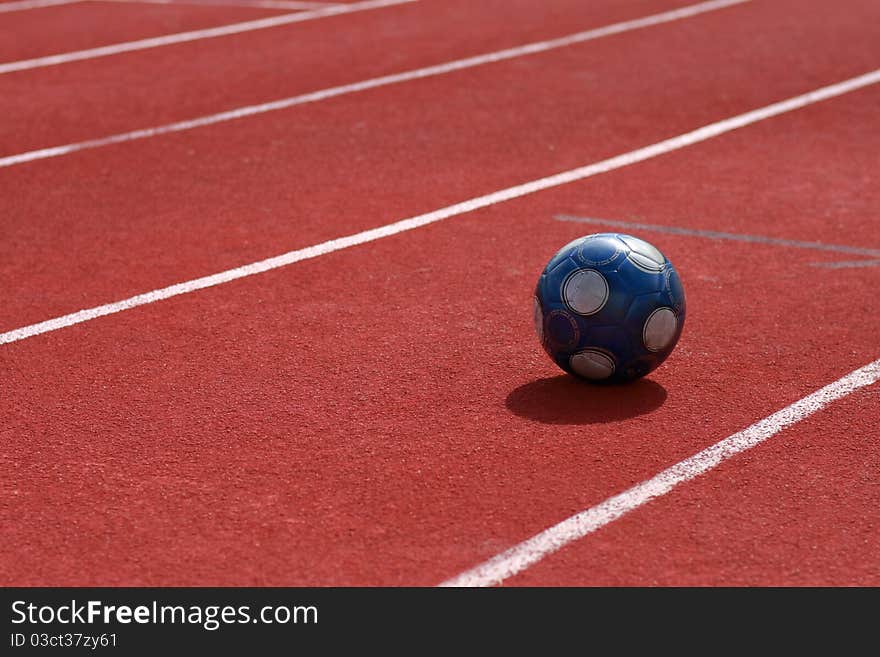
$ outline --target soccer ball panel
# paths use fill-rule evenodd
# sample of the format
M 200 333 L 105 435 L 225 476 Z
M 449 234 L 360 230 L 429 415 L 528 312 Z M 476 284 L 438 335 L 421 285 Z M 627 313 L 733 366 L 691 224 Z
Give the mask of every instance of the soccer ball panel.
M 597 350 L 589 349 L 577 353 L 571 356 L 569 363 L 573 371 L 584 378 L 595 381 L 608 379 L 615 372 L 615 364 L 613 359 L 607 354 Z
M 607 281 L 598 271 L 591 269 L 581 269 L 573 272 L 568 276 L 563 285 L 563 299 L 566 305 L 577 314 L 585 316 L 592 315 L 602 309 L 608 299 L 609 293 L 609 286 Z
M 562 261 L 576 253 L 576 248 L 583 242 L 585 238 L 581 237 L 570 242 L 564 246 L 551 258 L 546 267 L 545 271 L 551 270 L 558 266 Z
M 643 330 L 643 344 L 648 350 L 653 352 L 660 351 L 668 347 L 675 337 L 678 327 L 678 323 L 675 314 L 671 308 L 663 307 L 653 311 L 645 323 Z
M 630 251 L 627 255 L 628 259 L 640 269 L 649 273 L 658 273 L 662 271 L 666 262 L 666 258 L 657 248 L 641 239 L 626 235 L 620 235 L 619 238 L 629 247 Z
M 545 344 L 556 351 L 572 350 L 578 345 L 581 335 L 581 327 L 574 316 L 563 310 L 554 310 L 547 315 L 546 326 Z
M 623 260 L 618 268 L 618 274 L 621 278 L 629 294 L 635 296 L 647 293 L 660 291 L 665 289 L 667 285 L 667 279 L 664 271 L 660 270 L 650 270 L 645 267 L 639 266 L 636 262 L 632 260 L 628 254 L 625 260 Z M 665 269 L 666 265 L 662 267 Z
M 683 317 L 686 309 L 685 294 L 679 275 L 674 269 L 670 267 L 665 274 L 665 288 L 672 306 L 679 315 Z
M 596 267 L 607 265 L 617 260 L 626 250 L 626 246 L 614 234 L 596 234 L 583 239 L 577 248 L 577 258 L 584 264 Z
M 536 333 L 540 342 L 543 343 L 544 339 L 544 332 L 543 328 L 544 316 L 540 301 L 537 297 L 533 297 L 533 320 Z

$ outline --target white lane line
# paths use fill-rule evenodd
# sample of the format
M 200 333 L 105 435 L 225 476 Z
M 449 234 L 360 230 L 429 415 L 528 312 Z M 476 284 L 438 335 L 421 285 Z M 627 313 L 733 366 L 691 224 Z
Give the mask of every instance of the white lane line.
M 798 240 L 771 237 L 741 233 L 733 233 L 676 226 L 662 225 L 560 214 L 553 217 L 559 221 L 597 225 L 605 225 L 621 228 L 660 232 L 670 234 L 700 237 L 717 241 L 724 240 L 782 246 L 787 247 L 853 254 L 880 257 L 880 249 Z
M 235 6 L 257 7 L 287 9 L 299 9 L 303 10 L 314 9 L 331 6 L 336 6 L 342 3 L 316 2 L 300 2 L 289 0 L 256 0 L 253 2 L 248 2 L 244 1 L 240 4 Z M 143 1 L 157 1 L 155 0 L 140 0 Z
M 869 267 L 880 266 L 880 260 L 863 260 L 861 261 L 841 261 L 821 263 L 811 263 L 811 266 L 835 269 Z
M 700 452 L 661 472 L 652 478 L 606 500 L 598 505 L 570 517 L 478 566 L 440 584 L 444 587 L 478 587 L 495 585 L 533 565 L 547 556 L 601 528 L 654 499 L 669 493 L 674 487 L 707 472 L 733 456 L 758 445 L 790 426 L 806 418 L 835 401 L 863 387 L 871 385 L 880 380 L 880 360 L 876 360 Z
M 296 23 L 331 16 L 414 2 L 418 0 L 366 0 L 358 3 L 332 5 L 319 9 L 275 16 L 238 23 L 115 44 L 89 49 L 0 64 L 0 74 L 37 68 L 96 58 L 204 39 L 213 38 Z
M 127 299 L 79 311 L 0 334 L 0 344 L 10 343 L 129 309 L 236 280 L 351 247 L 391 236 L 485 207 L 597 175 L 668 153 L 709 139 L 748 125 L 880 82 L 880 68 L 872 72 L 834 84 L 702 127 L 687 133 L 595 163 L 508 188 L 424 214 L 280 255 L 275 257 L 138 295 Z
M 83 0 L 19 0 L 14 2 L 0 3 L 0 13 L 17 11 L 76 3 Z
M 0 168 L 37 160 L 61 156 L 78 151 L 168 134 L 238 119 L 380 87 L 429 77 L 560 48 L 610 35 L 681 19 L 737 4 L 741 4 L 751 0 L 714 0 L 676 10 L 586 31 L 555 39 L 534 43 L 404 72 L 339 86 L 256 105 L 247 106 L 214 114 L 155 127 L 140 129 L 115 135 L 11 155 L 0 158 Z
M 317 9 L 330 6 L 336 6 L 343 3 L 319 2 L 302 2 L 290 0 L 256 0 L 252 2 L 248 2 L 243 0 L 239 6 L 250 6 L 272 8 L 297 9 L 305 10 L 312 9 Z M 154 1 L 152 0 L 140 0 L 143 1 Z M 209 0 L 204 0 L 206 4 Z
M 755 243 L 787 247 L 872 256 L 873 260 L 825 262 L 811 262 L 809 266 L 834 269 L 849 268 L 880 266 L 880 249 L 787 239 L 737 233 L 731 233 L 673 226 L 669 226 L 568 215 L 556 215 L 555 218 L 560 221 L 598 225 L 606 225 L 629 229 L 634 229 L 706 238 L 714 241 L 725 240 Z
M 294 10 L 306 10 L 319 9 L 338 5 L 343 3 L 321 2 L 309 2 L 294 0 L 96 0 L 103 2 L 114 2 L 122 4 L 142 4 L 187 5 L 230 7 L 248 7 L 271 8 Z M 77 1 L 75 0 L 60 0 L 64 1 Z

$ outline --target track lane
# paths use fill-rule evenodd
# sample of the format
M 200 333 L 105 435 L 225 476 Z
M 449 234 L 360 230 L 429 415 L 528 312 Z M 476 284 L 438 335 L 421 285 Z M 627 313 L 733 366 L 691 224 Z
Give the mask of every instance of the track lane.
M 248 7 L 172 4 L 161 5 L 140 3 L 93 2 L 85 1 L 65 5 L 1 14 L 4 29 L 0 31 L 0 63 L 27 59 L 172 33 L 210 27 L 285 13 L 276 9 Z
M 643 145 L 661 136 L 758 105 L 771 92 L 742 78 L 765 52 L 747 53 L 727 77 L 698 83 L 683 65 L 697 55 L 727 57 L 722 44 L 702 26 L 681 26 L 663 36 L 692 44 L 666 59 L 641 91 L 619 85 L 616 95 L 591 91 L 617 80 L 633 65 L 611 59 L 609 54 L 632 43 L 592 42 L 581 50 L 547 53 L 545 59 L 505 63 L 502 75 L 473 70 L 454 78 L 437 79 L 309 107 L 296 126 L 280 115 L 243 122 L 234 130 L 208 129 L 153 142 L 119 147 L 6 170 L 0 178 L 11 194 L 4 274 L 19 285 L 20 294 L 7 305 L 6 329 L 251 261 L 406 216 Z M 595 70 L 587 102 L 568 93 L 581 74 L 583 51 L 608 64 Z M 526 91 L 510 84 L 549 62 L 559 68 Z M 639 65 L 656 64 L 657 36 L 640 53 Z M 803 84 L 774 70 L 773 79 L 786 90 Z M 823 59 L 830 68 L 854 68 L 854 64 Z M 337 195 L 342 180 L 356 206 Z M 71 237 L 62 248 L 53 237 L 60 231 Z M 782 55 L 773 59 L 790 71 L 790 63 Z M 698 90 L 707 94 L 697 107 L 693 100 Z M 233 158 L 212 157 L 214 153 L 236 153 Z M 225 181 L 237 179 L 239 184 L 230 190 Z M 53 188 L 50 198 L 39 191 Z M 476 98 L 471 88 L 484 91 Z
M 878 123 L 875 108 L 880 101 L 880 89 L 866 88 L 856 96 L 818 104 L 780 117 L 786 128 L 781 131 L 776 120 L 765 121 L 705 143 L 679 157 L 648 160 L 636 167 L 616 171 L 612 185 L 599 178 L 595 189 L 588 199 L 576 200 L 561 214 L 699 230 L 713 230 L 745 235 L 843 245 L 872 252 L 880 248 L 876 217 L 880 201 L 880 188 L 875 184 L 876 154 L 880 141 L 874 137 Z M 870 255 L 857 256 L 833 251 L 786 249 L 780 251 L 789 263 L 830 264 L 840 261 L 872 260 Z M 645 186 L 644 180 L 663 180 L 669 197 Z M 834 277 L 836 273 L 812 266 L 809 278 Z M 612 225 L 581 224 L 582 230 L 616 230 Z M 620 198 L 628 202 L 626 214 L 619 215 Z M 644 232 L 662 240 L 661 232 Z M 743 161 L 755 163 L 751 168 L 743 168 Z
M 745 455 L 659 499 L 536 564 L 524 572 L 505 581 L 508 586 L 670 586 L 871 587 L 880 584 L 876 556 L 880 548 L 880 497 L 875 476 L 880 466 L 876 447 L 878 435 L 873 420 L 880 412 L 880 386 L 875 384 L 835 403 Z
M 684 19 L 751 0 L 710 0 L 695 5 L 577 32 L 558 38 L 535 42 L 418 68 L 273 100 L 269 102 L 248 105 L 221 112 L 83 141 L 25 152 L 0 158 L 0 167 L 7 167 L 46 158 L 57 157 L 83 150 L 165 135 L 283 110 L 303 104 L 318 102 L 345 95 L 455 72 L 570 46 L 613 35 Z
M 0 75 L 0 95 L 5 96 L 7 121 L 0 125 L 0 143 L 4 154 L 113 134 L 303 93 L 527 43 L 691 4 L 687 1 L 629 0 L 621 4 L 601 3 L 588 9 L 574 0 L 555 0 L 539 22 L 534 20 L 534 5 L 523 0 L 505 4 L 500 0 L 482 0 L 478 3 L 457 0 L 441 3 L 413 3 L 277 28 L 39 69 Z M 574 28 L 572 16 L 580 17 Z M 496 20 L 503 12 L 506 21 Z
M 551 521 L 589 506 L 707 446 L 876 357 L 874 332 L 860 321 L 802 321 L 817 306 L 826 318 L 850 318 L 855 297 L 865 317 L 878 315 L 876 296 L 858 293 L 873 289 L 877 273 L 858 268 L 802 285 L 810 265 L 784 259 L 778 246 L 698 242 L 680 234 L 653 240 L 678 264 L 688 294 L 689 316 L 682 342 L 664 366 L 647 380 L 625 392 L 576 386 L 549 364 L 532 332 L 529 300 L 537 273 L 551 252 L 577 234 L 581 227 L 553 220 L 553 214 L 594 198 L 617 201 L 614 217 L 626 214 L 630 200 L 615 191 L 621 171 L 479 211 L 457 219 L 235 283 L 10 345 L 0 351 L 9 396 L 2 399 L 4 453 L 8 536 L 0 576 L 11 583 L 176 584 L 434 584 L 522 539 Z M 723 198 L 712 185 L 668 185 L 666 177 L 644 176 L 643 193 L 665 200 L 650 219 L 671 224 L 680 208 Z M 796 168 L 779 166 L 789 134 L 786 116 L 776 119 L 762 160 L 727 160 L 729 176 L 749 177 L 755 165 L 790 180 L 819 164 L 799 159 Z M 662 158 L 668 165 L 693 163 L 696 152 L 748 136 L 757 126 Z M 851 480 L 849 516 L 877 500 Z M 821 533 L 824 556 L 853 546 L 833 531 Z M 839 106 L 872 107 L 873 97 L 856 94 L 829 102 Z M 699 572 L 706 578 L 722 578 L 733 569 L 714 560 Z M 853 139 L 850 121 L 835 122 L 837 140 Z M 675 563 L 688 560 L 687 541 L 673 544 Z M 712 479 L 712 487 L 738 490 L 739 480 Z M 857 195 L 858 179 L 846 190 L 824 188 L 832 201 L 840 191 Z M 630 575 L 648 582 L 665 575 L 641 570 Z M 833 581 L 854 575 L 838 568 L 827 575 Z M 702 169 L 691 166 L 691 183 L 702 181 Z M 585 578 L 583 557 L 572 562 Z M 618 539 L 638 544 L 638 535 Z
M 371 275 L 347 275 L 348 284 L 306 292 L 270 281 L 274 294 L 247 285 L 238 298 L 212 304 L 185 302 L 164 307 L 160 322 L 137 313 L 103 327 L 100 341 L 75 328 L 38 349 L 36 341 L 3 355 L 8 385 L 20 392 L 3 402 L 13 427 L 3 438 L 12 494 L 4 581 L 25 583 L 282 584 L 431 584 L 504 548 L 554 519 L 593 504 L 775 409 L 876 347 L 868 337 L 838 343 L 833 334 L 777 327 L 779 317 L 764 313 L 746 327 L 712 340 L 713 326 L 739 318 L 715 314 L 704 284 L 689 285 L 692 300 L 706 309 L 689 327 L 683 351 L 625 401 L 606 394 L 584 407 L 584 390 L 573 390 L 540 355 L 525 316 L 526 299 L 503 299 L 495 287 L 472 301 L 503 316 L 472 311 L 469 292 L 478 269 L 449 263 L 428 244 L 427 253 L 411 248 L 408 255 L 434 262 L 415 275 L 409 262 L 393 267 L 379 288 L 368 263 L 343 257 L 303 276 L 340 279 L 338 270 L 353 267 Z M 805 338 L 844 346 L 823 351 L 834 366 L 811 367 L 785 353 Z M 756 368 L 763 378 L 743 387 L 739 359 L 762 362 L 782 355 L 797 371 Z M 741 307 L 763 288 L 741 285 L 742 294 L 726 295 L 723 303 Z M 506 404 L 512 393 L 537 384 L 545 388 L 537 409 L 528 395 Z M 526 275 L 501 279 L 526 298 Z M 426 296 L 450 315 L 441 317 L 420 305 Z M 361 302 L 338 303 L 354 287 Z M 446 272 L 452 266 L 462 272 L 451 287 Z M 803 308 L 812 298 L 802 294 L 791 303 Z M 550 413 L 550 423 L 534 422 L 534 414 Z M 485 262 L 497 250 L 474 254 Z M 547 395 L 563 401 L 548 409 Z M 702 271 L 712 269 L 708 251 Z M 513 259 L 526 254 L 505 248 Z M 303 316 L 319 316 L 304 327 Z
M 94 48 L 61 53 L 32 59 L 21 60 L 0 64 L 0 74 L 6 74 L 52 67 L 138 52 L 225 37 L 267 29 L 278 28 L 297 23 L 336 16 L 352 12 L 383 8 L 412 2 L 416 0 L 364 0 L 355 4 L 326 6 L 320 9 L 305 11 L 294 11 L 278 15 L 272 15 L 248 21 L 216 26 L 204 29 L 168 34 L 150 38 L 110 44 Z
M 487 207 L 626 167 L 715 138 L 732 131 L 853 92 L 869 88 L 880 80 L 880 69 L 872 73 L 854 78 L 714 123 L 660 142 L 591 164 L 501 190 L 406 219 L 295 250 L 269 258 L 73 313 L 57 317 L 0 334 L 0 344 L 7 344 L 141 306 L 201 290 L 384 238 Z M 606 229 L 684 235 L 717 241 L 764 244 L 824 253 L 844 254 L 860 258 L 851 261 L 811 262 L 811 266 L 832 269 L 875 266 L 880 264 L 880 249 L 816 241 L 796 240 L 759 235 L 597 218 L 580 215 L 558 214 L 553 217 L 559 221 L 602 227 Z

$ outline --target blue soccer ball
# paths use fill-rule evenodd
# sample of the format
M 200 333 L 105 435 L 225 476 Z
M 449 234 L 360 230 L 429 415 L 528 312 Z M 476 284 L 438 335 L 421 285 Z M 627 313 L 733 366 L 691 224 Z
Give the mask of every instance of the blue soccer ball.
M 595 382 L 624 382 L 642 377 L 657 368 L 672 352 L 682 332 L 686 311 L 684 290 L 678 274 L 670 261 L 652 244 L 630 235 L 614 233 L 601 233 L 584 236 L 566 245 L 551 258 L 540 276 L 535 290 L 534 307 L 535 328 L 544 350 L 559 367 L 574 376 Z

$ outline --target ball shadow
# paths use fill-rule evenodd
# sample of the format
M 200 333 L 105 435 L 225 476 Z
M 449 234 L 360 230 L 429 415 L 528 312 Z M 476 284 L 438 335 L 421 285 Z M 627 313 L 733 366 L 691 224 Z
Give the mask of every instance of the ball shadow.
M 623 420 L 649 413 L 662 405 L 668 395 L 664 387 L 649 379 L 640 379 L 628 383 L 613 385 L 595 385 L 563 373 L 563 375 L 538 380 L 516 387 L 506 398 L 506 407 L 517 415 L 548 424 L 583 424 L 604 423 Z

